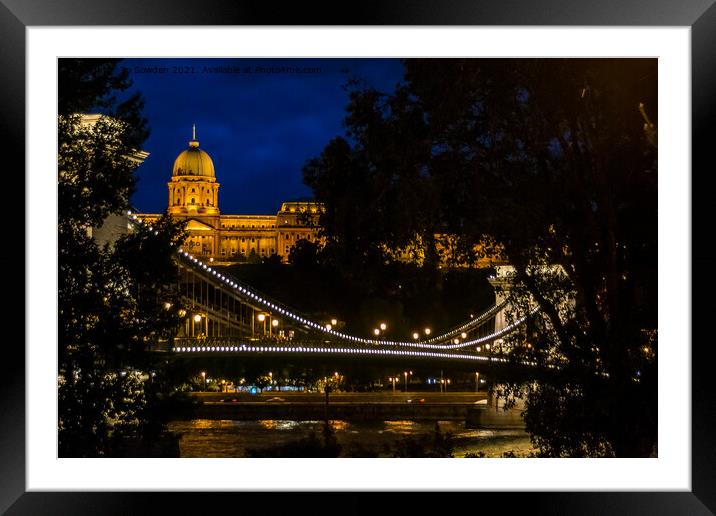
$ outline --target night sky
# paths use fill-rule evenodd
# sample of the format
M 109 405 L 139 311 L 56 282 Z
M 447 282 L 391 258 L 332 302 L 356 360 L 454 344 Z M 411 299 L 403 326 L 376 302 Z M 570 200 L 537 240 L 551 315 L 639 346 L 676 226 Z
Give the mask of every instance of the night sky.
M 142 148 L 151 154 L 137 171 L 138 185 L 131 204 L 140 212 L 159 213 L 166 209 L 168 198 L 166 182 L 170 180 L 174 158 L 187 147 L 194 122 L 200 147 L 212 157 L 219 184 L 219 209 L 226 214 L 276 214 L 282 201 L 311 197 L 311 190 L 303 184 L 301 169 L 306 160 L 319 154 L 330 139 L 345 132 L 342 123 L 348 98 L 344 86 L 350 78 L 359 78 L 383 91 L 391 91 L 402 78 L 403 68 L 398 59 L 261 59 L 126 59 L 122 64 L 128 68 L 134 81 L 133 90 L 139 90 L 145 99 L 144 117 L 148 118 L 151 134 Z M 203 67 L 233 67 L 232 71 L 208 72 Z M 175 67 L 193 67 L 193 73 L 180 73 Z M 303 68 L 302 74 L 278 67 Z M 150 67 L 165 67 L 162 72 Z M 306 72 L 306 68 L 321 69 Z

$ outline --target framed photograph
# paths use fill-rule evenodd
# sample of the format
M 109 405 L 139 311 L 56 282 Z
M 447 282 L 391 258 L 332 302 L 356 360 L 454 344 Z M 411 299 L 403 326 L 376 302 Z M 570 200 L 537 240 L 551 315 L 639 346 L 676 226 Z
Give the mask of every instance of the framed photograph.
M 677 5 L 549 3 L 488 6 L 460 0 L 447 7 L 404 1 L 363 3 L 348 17 L 331 7 L 213 1 L 199 7 L 191 3 L 5 2 L 0 6 L 3 140 L 20 160 L 26 205 L 26 348 L 8 347 L 3 419 L 0 443 L 0 508 L 10 514 L 141 512 L 148 499 L 163 492 L 352 491 L 358 513 L 370 510 L 369 493 L 377 491 L 456 491 L 497 502 L 512 490 L 517 504 L 534 511 L 577 513 L 712 514 L 716 509 L 716 452 L 711 424 L 716 408 L 709 381 L 713 352 L 692 324 L 707 317 L 710 260 L 702 249 L 710 220 L 691 182 L 705 176 L 716 117 L 716 6 L 695 0 Z M 181 510 L 201 510 L 206 501 L 180 498 Z

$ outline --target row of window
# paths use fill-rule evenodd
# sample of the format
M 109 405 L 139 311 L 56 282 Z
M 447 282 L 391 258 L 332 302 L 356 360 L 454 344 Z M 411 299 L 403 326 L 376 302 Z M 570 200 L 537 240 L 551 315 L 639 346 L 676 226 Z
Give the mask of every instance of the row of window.
M 235 255 L 237 254 L 237 249 L 234 248 L 230 250 L 230 255 L 234 256 Z M 259 253 L 261 257 L 266 255 L 266 250 L 262 248 Z M 246 254 L 247 249 L 240 249 L 239 253 L 243 255 Z M 221 255 L 224 256 L 226 255 L 226 249 L 221 248 Z M 270 249 L 270 254 L 276 254 L 276 250 L 273 248 Z M 287 247 L 287 253 L 289 252 Z
M 258 225 L 260 226 L 254 225 L 245 225 L 243 224 L 239 226 L 234 224 L 230 226 L 226 225 L 227 224 L 222 224 L 221 226 L 223 230 L 224 229 L 250 228 L 254 229 L 257 228 L 275 228 L 275 225 L 273 224 L 269 226 L 267 225 Z
M 174 203 L 175 206 L 180 205 L 182 205 L 181 199 L 177 199 Z M 213 205 L 210 199 L 207 199 L 205 203 L 205 204 L 209 206 L 213 206 Z M 189 205 L 194 205 L 196 204 L 195 199 L 196 198 L 191 198 Z

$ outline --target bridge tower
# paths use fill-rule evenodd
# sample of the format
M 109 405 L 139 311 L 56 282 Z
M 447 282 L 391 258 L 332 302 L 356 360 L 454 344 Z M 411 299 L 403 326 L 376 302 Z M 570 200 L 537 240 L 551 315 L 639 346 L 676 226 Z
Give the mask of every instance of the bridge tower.
M 509 297 L 515 271 L 513 266 L 509 265 L 499 265 L 495 267 L 496 271 L 495 275 L 490 277 L 488 280 L 495 290 L 496 299 L 494 304 L 499 305 L 505 301 Z M 511 307 L 507 303 L 495 316 L 494 331 L 497 332 L 503 329 L 507 325 L 506 316 L 506 311 Z

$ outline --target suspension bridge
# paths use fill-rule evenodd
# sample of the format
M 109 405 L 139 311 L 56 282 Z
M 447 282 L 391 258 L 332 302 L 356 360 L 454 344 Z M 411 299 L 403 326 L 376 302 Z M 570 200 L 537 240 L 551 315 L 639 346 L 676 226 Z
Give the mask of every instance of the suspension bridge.
M 153 346 L 153 351 L 169 351 L 177 355 L 192 356 L 218 355 L 222 356 L 267 355 L 339 356 L 372 359 L 428 360 L 432 363 L 441 362 L 457 362 L 477 364 L 508 364 L 511 347 L 503 339 L 522 330 L 526 319 L 538 311 L 534 307 L 530 313 L 508 324 L 505 314 L 510 308 L 509 298 L 498 302 L 481 313 L 446 331 L 428 338 L 402 341 L 359 336 L 340 331 L 331 324 L 320 322 L 242 282 L 196 257 L 183 248 L 178 248 L 173 256 L 179 270 L 178 289 L 186 309 L 183 322 L 173 340 Z M 154 232 L 152 227 L 144 222 L 136 215 L 129 213 L 132 222 Z M 534 362 L 522 360 L 516 365 L 533 366 Z

